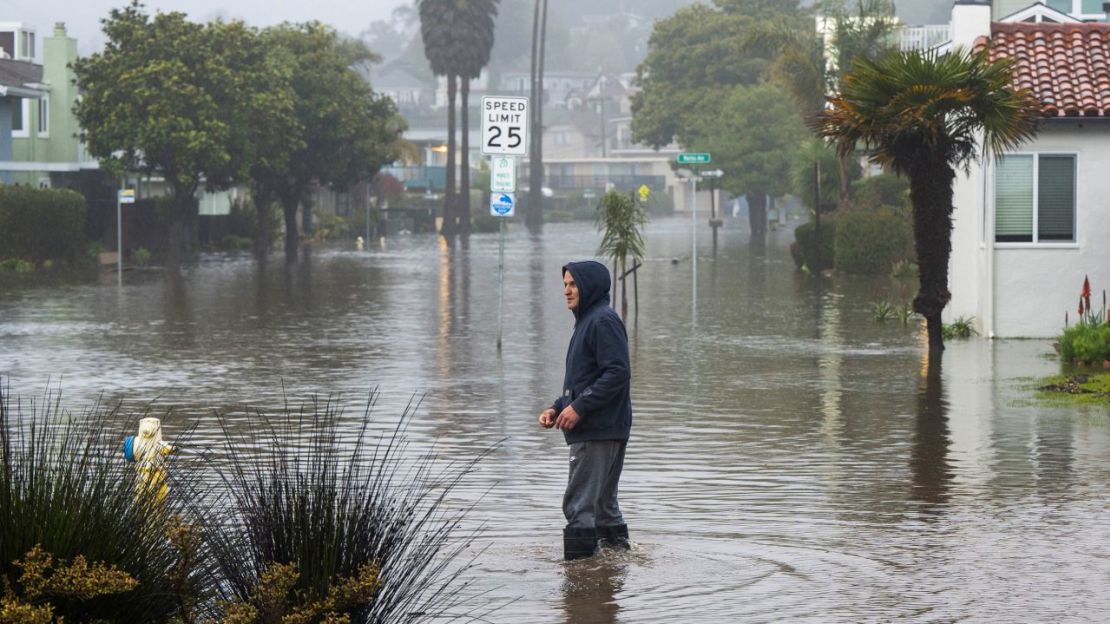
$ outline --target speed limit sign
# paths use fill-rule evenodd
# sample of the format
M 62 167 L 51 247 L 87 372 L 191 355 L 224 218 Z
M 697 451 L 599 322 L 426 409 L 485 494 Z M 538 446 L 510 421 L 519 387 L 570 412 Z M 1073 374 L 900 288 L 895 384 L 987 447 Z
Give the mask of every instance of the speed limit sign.
M 482 122 L 482 141 L 481 154 L 486 155 L 510 155 L 523 156 L 527 154 L 527 136 L 529 109 L 528 97 L 483 96 L 481 100 Z

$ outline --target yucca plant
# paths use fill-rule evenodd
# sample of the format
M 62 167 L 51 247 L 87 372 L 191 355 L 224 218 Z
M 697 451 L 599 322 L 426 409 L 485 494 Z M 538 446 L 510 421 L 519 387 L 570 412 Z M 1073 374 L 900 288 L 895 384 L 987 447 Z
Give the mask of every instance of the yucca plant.
M 120 422 L 135 422 L 120 415 L 118 406 L 106 409 L 98 405 L 75 416 L 61 408 L 58 395 L 47 393 L 41 401 L 12 399 L 9 390 L 0 385 L 0 586 L 9 586 L 16 597 L 29 597 L 21 582 L 26 571 L 16 563 L 37 552 L 59 561 L 87 561 L 92 568 L 114 569 L 138 582 L 131 590 L 114 593 L 60 592 L 38 596 L 52 607 L 54 616 L 69 622 L 159 622 L 176 615 L 180 606 L 172 573 L 180 565 L 179 553 L 168 538 L 167 529 L 173 517 L 184 517 L 186 494 L 192 489 L 187 472 L 171 480 L 171 495 L 160 503 L 151 489 L 138 488 L 137 471 L 125 462 L 118 448 L 124 432 L 118 428 Z M 199 567 L 187 574 L 195 582 L 189 592 L 203 596 L 204 574 Z M 177 471 L 172 460 L 166 470 L 173 476 Z
M 613 288 L 615 294 L 617 281 L 620 280 L 621 317 L 626 318 L 627 312 L 626 281 L 623 277 L 627 271 L 627 264 L 630 259 L 635 263 L 643 259 L 645 252 L 645 244 L 640 230 L 647 222 L 646 213 L 635 197 L 634 193 L 622 193 L 611 189 L 601 198 L 597 210 L 596 227 L 604 233 L 597 253 L 610 259 L 613 264 Z
M 231 604 L 251 604 L 267 575 L 285 565 L 296 571 L 290 595 L 302 601 L 325 601 L 334 584 L 363 575 L 370 565 L 375 568 L 375 591 L 365 600 L 343 610 L 355 623 L 422 622 L 440 619 L 461 601 L 461 557 L 474 535 L 456 535 L 465 510 L 449 510 L 444 499 L 485 453 L 481 453 L 472 461 L 440 468 L 434 455 L 410 456 L 405 439 L 405 429 L 419 404 L 410 402 L 395 428 L 375 438 L 368 427 L 376 395 L 371 394 L 359 426 L 346 429 L 337 402 L 313 400 L 296 410 L 287 408 L 275 418 L 257 412 L 244 423 L 220 418 L 227 461 L 217 466 L 228 496 L 219 506 L 225 514 L 207 534 L 208 543 L 218 562 L 226 601 Z M 291 613 L 298 605 L 285 605 Z

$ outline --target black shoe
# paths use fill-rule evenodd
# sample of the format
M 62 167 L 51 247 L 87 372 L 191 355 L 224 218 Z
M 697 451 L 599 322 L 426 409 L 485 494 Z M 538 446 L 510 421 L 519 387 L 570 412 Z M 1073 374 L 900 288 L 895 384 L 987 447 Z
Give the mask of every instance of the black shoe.
M 590 557 L 596 553 L 598 544 L 597 530 L 590 528 L 564 528 L 564 553 L 566 561 Z
M 630 550 L 630 543 L 629 539 L 628 528 L 626 524 L 622 524 L 610 527 L 599 527 L 597 530 L 601 547 L 610 548 L 616 550 Z

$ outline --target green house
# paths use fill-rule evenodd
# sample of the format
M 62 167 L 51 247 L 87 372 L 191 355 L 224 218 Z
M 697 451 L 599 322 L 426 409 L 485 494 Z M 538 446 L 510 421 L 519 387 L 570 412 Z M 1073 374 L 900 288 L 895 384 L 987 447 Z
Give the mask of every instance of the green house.
M 42 81 L 39 87 L 45 94 L 37 100 L 23 98 L 21 109 L 12 116 L 22 122 L 12 132 L 12 178 L 15 183 L 44 187 L 73 185 L 73 177 L 98 168 L 98 163 L 87 154 L 78 138 L 79 127 L 72 109 L 78 94 L 70 64 L 77 59 L 77 41 L 67 35 L 64 23 L 56 23 L 52 36 L 42 39 Z M 35 40 L 33 28 L 19 24 L 0 24 L 0 43 L 5 42 L 9 33 L 12 39 L 27 42 L 24 50 L 31 59 L 35 56 Z

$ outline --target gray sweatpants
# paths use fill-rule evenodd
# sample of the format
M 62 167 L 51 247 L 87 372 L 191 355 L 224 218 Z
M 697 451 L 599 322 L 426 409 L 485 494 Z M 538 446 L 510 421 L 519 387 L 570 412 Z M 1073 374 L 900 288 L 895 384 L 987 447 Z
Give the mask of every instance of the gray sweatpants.
M 568 528 L 590 528 L 609 527 L 625 524 L 618 503 L 618 485 L 622 470 L 627 442 L 619 440 L 601 440 L 569 444 L 569 477 L 563 501 L 563 508 Z

